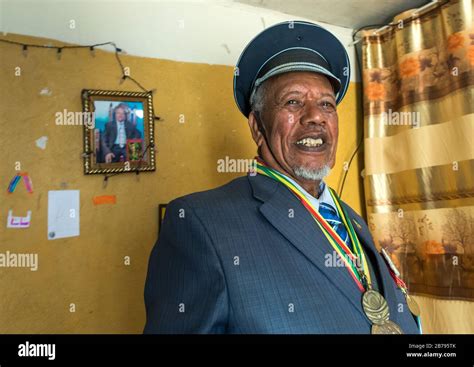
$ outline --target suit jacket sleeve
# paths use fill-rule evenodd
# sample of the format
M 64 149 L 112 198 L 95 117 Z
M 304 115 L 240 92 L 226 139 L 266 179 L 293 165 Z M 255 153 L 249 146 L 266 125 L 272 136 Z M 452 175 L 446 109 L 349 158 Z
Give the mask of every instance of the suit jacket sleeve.
M 105 155 L 106 155 L 111 152 L 111 147 L 110 143 L 113 126 L 113 122 L 108 122 L 105 126 L 104 133 L 102 141 L 102 148 L 104 160 L 105 162 Z
M 144 333 L 225 333 L 228 315 L 228 300 L 226 285 L 223 270 L 210 236 L 200 220 L 183 198 L 173 201 L 168 205 L 159 238 L 150 255 L 147 277 L 145 287 L 145 302 L 147 318 Z

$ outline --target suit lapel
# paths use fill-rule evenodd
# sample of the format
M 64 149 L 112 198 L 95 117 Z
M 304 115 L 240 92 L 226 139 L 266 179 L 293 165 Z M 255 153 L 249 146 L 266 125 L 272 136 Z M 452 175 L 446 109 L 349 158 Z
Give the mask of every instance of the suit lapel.
M 380 276 L 382 284 L 379 284 L 379 289 L 388 303 L 390 312 L 390 319 L 396 323 L 398 319 L 398 306 L 395 291 L 396 290 L 395 283 L 389 272 L 385 261 L 377 250 L 370 234 L 369 230 L 361 219 L 356 216 L 352 209 L 344 203 L 343 204 L 351 220 L 354 228 L 363 248 L 366 253 L 370 253 L 372 259 L 375 259 L 375 264 L 372 260 L 372 265 L 374 269 Z
M 253 177 L 249 175 L 249 180 L 252 186 L 255 197 L 264 202 L 260 207 L 260 211 L 271 224 L 298 250 L 322 272 L 333 284 L 354 306 L 365 317 L 361 307 L 361 293 L 353 279 L 345 267 L 333 267 L 327 265 L 327 257 L 334 258 L 333 249 L 329 242 L 308 211 L 292 193 L 280 183 L 266 176 L 258 175 Z
M 130 123 L 127 121 L 125 121 L 124 124 L 125 128 L 125 132 L 126 136 L 127 137 L 131 136 L 131 123 Z
M 117 123 L 113 121 L 112 126 L 110 138 L 110 146 L 111 146 L 116 143 L 115 142 L 117 135 Z

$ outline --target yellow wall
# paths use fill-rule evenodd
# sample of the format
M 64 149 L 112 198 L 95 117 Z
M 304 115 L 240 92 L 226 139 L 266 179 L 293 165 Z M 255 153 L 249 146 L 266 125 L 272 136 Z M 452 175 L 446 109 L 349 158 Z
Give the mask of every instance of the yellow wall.
M 233 158 L 252 158 L 256 151 L 245 120 L 235 107 L 232 91 L 233 67 L 123 56 L 124 66 L 130 67 L 131 75 L 150 89 L 157 88 L 154 99 L 155 113 L 163 119 L 156 123 L 155 138 L 157 153 L 157 171 L 152 173 L 125 174 L 110 178 L 107 188 L 103 188 L 103 176 L 84 176 L 81 156 L 83 140 L 82 126 L 55 126 L 55 112 L 82 110 L 80 93 L 81 89 L 139 90 L 128 81 L 119 85 L 120 71 L 113 53 L 97 51 L 93 58 L 87 50 L 65 50 L 59 62 L 53 50 L 30 49 L 26 58 L 22 56 L 21 48 L 0 43 L 0 119 L 2 158 L 0 169 L 1 200 L 0 209 L 0 252 L 39 253 L 39 269 L 35 272 L 20 268 L 1 268 L 0 333 L 141 333 L 144 322 L 143 287 L 146 274 L 148 256 L 157 236 L 158 204 L 191 192 L 213 188 L 229 181 L 239 174 L 217 173 L 217 160 L 226 156 Z M 47 241 L 47 200 L 48 190 L 80 189 L 80 237 Z M 332 187 L 338 188 L 344 161 L 348 160 L 362 131 L 355 84 L 351 83 L 347 96 L 339 108 L 340 132 L 337 164 L 328 181 Z M 355 159 L 346 181 L 343 198 L 360 214 L 363 201 L 360 176 L 361 160 Z M 9 181 L 16 174 L 14 164 L 21 161 L 21 170 L 29 172 L 35 191 L 29 196 L 21 184 L 10 196 L 6 192 Z M 26 215 L 26 210 L 32 210 L 32 223 L 29 229 L 5 229 L 8 209 L 14 209 L 14 215 Z M 117 205 L 94 206 L 91 199 L 97 195 L 117 195 Z M 51 40 L 9 34 L 4 38 L 30 43 L 45 44 Z M 36 147 L 35 140 L 42 136 L 49 137 L 44 151 Z M 50 88 L 51 96 L 40 96 L 42 88 Z M 131 266 L 124 265 L 124 256 L 131 256 Z M 75 303 L 76 313 L 69 312 L 70 303 Z M 21 76 L 15 76 L 16 66 L 21 67 Z M 178 123 L 181 113 L 185 118 L 185 124 Z

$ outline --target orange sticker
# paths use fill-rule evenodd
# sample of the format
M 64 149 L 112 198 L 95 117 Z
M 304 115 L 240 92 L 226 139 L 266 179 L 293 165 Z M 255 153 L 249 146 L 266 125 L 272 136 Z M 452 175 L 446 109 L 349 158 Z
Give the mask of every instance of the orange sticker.
M 116 196 L 114 195 L 103 195 L 101 196 L 97 196 L 93 197 L 93 201 L 94 205 L 109 204 L 116 204 Z

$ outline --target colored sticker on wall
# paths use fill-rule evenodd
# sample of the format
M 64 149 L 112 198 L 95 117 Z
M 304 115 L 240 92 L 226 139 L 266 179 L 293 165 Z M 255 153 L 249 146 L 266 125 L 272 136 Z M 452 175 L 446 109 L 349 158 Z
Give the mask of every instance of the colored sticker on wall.
M 22 178 L 26 189 L 29 193 L 33 193 L 33 188 L 31 178 L 29 177 L 27 172 L 18 172 L 13 178 L 10 182 L 8 189 L 7 188 L 8 193 L 13 193 L 15 190 L 18 184 Z
M 111 204 L 116 204 L 116 196 L 114 195 L 103 195 L 101 196 L 97 196 L 93 197 L 93 201 L 94 205 Z
M 31 218 L 31 211 L 28 211 L 26 217 L 17 216 L 13 216 L 13 211 L 9 209 L 7 220 L 7 228 L 27 228 L 30 226 Z

